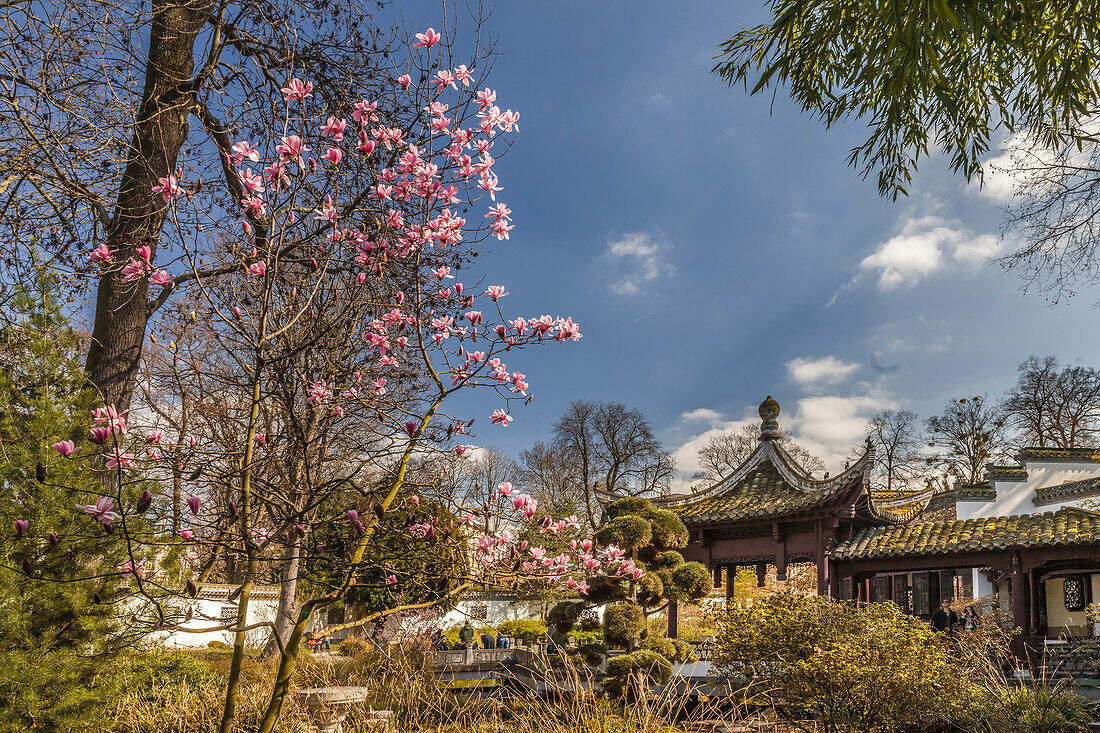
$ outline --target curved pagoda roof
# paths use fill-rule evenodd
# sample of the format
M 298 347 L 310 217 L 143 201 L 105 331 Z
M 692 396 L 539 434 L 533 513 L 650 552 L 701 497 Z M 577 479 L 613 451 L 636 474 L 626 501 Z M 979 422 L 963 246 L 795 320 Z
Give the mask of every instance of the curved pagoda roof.
M 864 454 L 839 475 L 817 480 L 797 462 L 780 444 L 781 434 L 778 425 L 779 404 L 769 396 L 760 406 L 761 432 L 759 446 L 738 468 L 712 485 L 692 494 L 666 497 L 658 500 L 659 505 L 676 512 L 687 526 L 719 523 L 764 521 L 829 511 L 882 524 L 908 519 L 877 508 L 867 481 L 874 457 L 874 448 L 868 443 Z

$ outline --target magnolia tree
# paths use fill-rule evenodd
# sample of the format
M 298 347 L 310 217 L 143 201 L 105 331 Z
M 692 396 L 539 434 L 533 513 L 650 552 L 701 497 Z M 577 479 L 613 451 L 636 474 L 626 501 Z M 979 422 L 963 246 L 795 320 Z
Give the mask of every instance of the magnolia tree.
M 84 520 L 76 533 L 18 519 L 14 541 L 23 544 L 23 574 L 48 583 L 41 560 L 71 544 L 109 538 L 122 560 L 109 576 L 125 579 L 117 600 L 133 611 L 131 623 L 151 632 L 181 628 L 180 603 L 197 594 L 219 565 L 234 564 L 236 620 L 209 619 L 204 630 L 232 632 L 234 646 L 220 731 L 233 726 L 246 638 L 273 622 L 248 623 L 253 586 L 267 576 L 311 580 L 275 634 L 277 674 L 258 730 L 269 733 L 276 724 L 313 613 L 366 592 L 383 606 L 354 625 L 432 605 L 484 579 L 557 584 L 584 595 L 593 576 L 640 575 L 622 550 L 572 538 L 551 554 L 520 534 L 565 537 L 580 526 L 577 519 L 540 515 L 537 501 L 502 482 L 480 505 L 420 496 L 418 488 L 433 485 L 432 472 L 412 469 L 451 460 L 466 453 L 476 422 L 506 429 L 515 403 L 530 399 L 527 377 L 508 365 L 522 347 L 579 340 L 579 327 L 570 318 L 505 313 L 506 286 L 464 283 L 459 276 L 474 263 L 481 242 L 507 239 L 514 226 L 493 163 L 518 128 L 519 113 L 501 107 L 468 67 L 444 57 L 439 34 L 429 27 L 394 66 L 389 91 L 346 110 L 327 108 L 308 81 L 290 76 L 268 116 L 258 114 L 248 136 L 214 135 L 231 198 L 212 203 L 241 214 L 233 226 L 213 215 L 207 225 L 183 226 L 201 216 L 205 179 L 180 168 L 160 178 L 153 190 L 177 229 L 174 249 L 140 248 L 125 258 L 101 244 L 90 255 L 100 269 L 167 293 L 186 285 L 189 309 L 175 309 L 180 319 L 162 325 L 157 348 L 202 387 L 200 404 L 183 405 L 184 389 L 146 393 L 150 407 L 128 414 L 109 404 L 97 407 L 88 439 L 55 442 L 57 461 L 81 462 L 102 488 L 73 508 Z M 451 396 L 475 387 L 492 399 L 481 416 L 446 412 Z M 173 360 L 192 335 L 211 359 Z M 484 516 L 507 511 L 504 523 Z

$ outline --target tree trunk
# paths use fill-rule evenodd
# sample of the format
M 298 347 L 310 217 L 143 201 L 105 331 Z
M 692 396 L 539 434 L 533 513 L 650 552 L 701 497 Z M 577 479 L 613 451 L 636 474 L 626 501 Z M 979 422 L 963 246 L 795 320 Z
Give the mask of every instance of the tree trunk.
M 198 34 L 208 18 L 212 0 L 181 1 L 175 0 L 154 0 L 143 95 L 113 215 L 106 234 L 106 245 L 116 253 L 99 279 L 92 339 L 86 365 L 89 379 L 100 394 L 104 404 L 116 406 L 120 411 L 128 408 L 136 379 L 149 314 L 147 276 L 128 283 L 122 282 L 122 267 L 142 245 L 149 247 L 152 261 L 168 208 L 152 187 L 176 169 L 179 152 L 187 137 L 192 101 L 193 47 Z
M 262 660 L 274 658 L 279 655 L 280 644 L 285 645 L 291 634 L 297 619 L 296 589 L 301 553 L 301 544 L 292 527 L 288 531 L 288 543 L 285 550 L 281 569 L 280 592 L 276 614 L 274 632 L 267 642 L 260 655 Z

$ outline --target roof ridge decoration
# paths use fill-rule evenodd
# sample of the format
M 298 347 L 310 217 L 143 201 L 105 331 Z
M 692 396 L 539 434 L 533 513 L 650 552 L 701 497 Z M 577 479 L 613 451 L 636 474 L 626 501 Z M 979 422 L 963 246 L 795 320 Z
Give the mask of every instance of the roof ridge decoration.
M 1038 488 L 1034 492 L 1032 501 L 1037 507 L 1061 502 L 1100 496 L 1100 477 L 1091 477 Z
M 744 480 L 752 471 L 765 462 L 773 466 L 783 480 L 800 491 L 807 493 L 828 493 L 827 489 L 839 489 L 858 477 L 866 477 L 873 463 L 874 448 L 869 439 L 864 454 L 844 471 L 830 478 L 816 479 L 792 458 L 780 445 L 778 420 L 779 404 L 769 396 L 760 406 L 759 411 L 762 420 L 760 443 L 753 453 L 734 471 L 705 488 L 693 493 L 662 497 L 654 501 L 663 507 L 674 508 L 691 504 L 721 495 Z
M 1100 449 L 1084 447 L 1080 448 L 1060 448 L 1031 446 L 1022 448 L 1015 457 L 1022 467 L 1027 460 L 1036 461 L 1059 461 L 1100 463 Z

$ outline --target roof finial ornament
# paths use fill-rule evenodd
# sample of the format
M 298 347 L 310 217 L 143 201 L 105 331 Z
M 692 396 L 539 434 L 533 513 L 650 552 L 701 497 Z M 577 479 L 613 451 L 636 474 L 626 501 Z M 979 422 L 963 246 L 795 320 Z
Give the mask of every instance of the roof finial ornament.
M 762 421 L 760 432 L 760 438 L 762 441 L 767 440 L 777 440 L 782 437 L 777 419 L 780 412 L 780 405 L 769 395 L 761 404 L 758 411 Z

